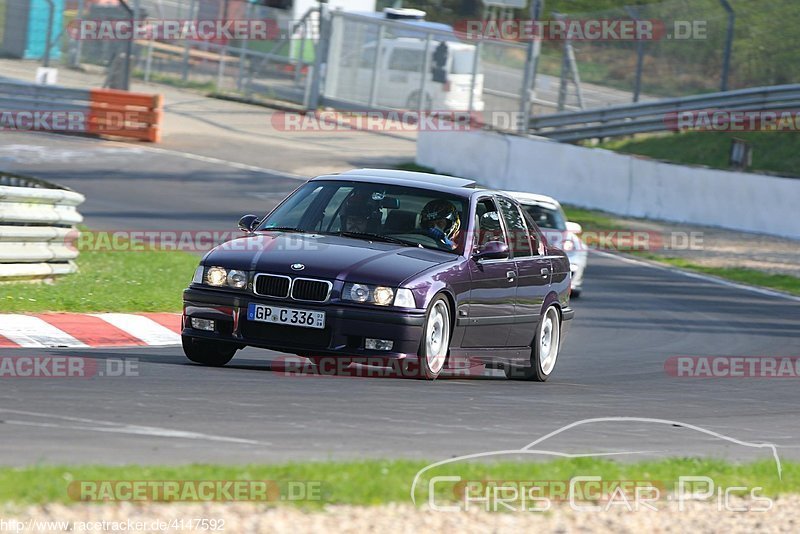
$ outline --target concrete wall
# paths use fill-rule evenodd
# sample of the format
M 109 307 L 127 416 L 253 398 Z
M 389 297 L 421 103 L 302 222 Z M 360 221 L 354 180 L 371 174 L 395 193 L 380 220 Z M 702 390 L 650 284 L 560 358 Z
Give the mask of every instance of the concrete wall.
M 553 142 L 542 138 L 525 138 L 488 132 L 457 132 L 428 131 L 418 133 L 417 163 L 447 173 L 476 179 L 490 187 L 533 192 L 552 196 L 562 202 L 624 215 L 728 228 L 800 239 L 800 179 L 785 178 L 684 166 L 652 161 L 609 151 Z

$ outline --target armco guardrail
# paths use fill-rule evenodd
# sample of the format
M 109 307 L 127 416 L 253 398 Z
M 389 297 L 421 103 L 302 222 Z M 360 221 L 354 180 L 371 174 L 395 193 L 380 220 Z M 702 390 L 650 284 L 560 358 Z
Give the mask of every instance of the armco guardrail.
M 160 141 L 163 103 L 163 96 L 108 89 L 75 89 L 49 85 L 41 85 L 13 82 L 0 82 L 0 114 L 5 114 L 0 129 L 34 130 L 53 131 L 64 133 L 83 133 L 97 135 L 109 135 L 153 142 Z
M 560 141 L 572 141 L 669 130 L 675 126 L 668 119 L 673 114 L 688 111 L 719 109 L 735 111 L 764 111 L 786 109 L 800 106 L 800 84 L 762 87 L 646 102 L 634 104 L 610 106 L 605 108 L 581 111 L 559 113 L 535 117 L 530 122 L 531 133 Z
M 75 225 L 83 220 L 76 207 L 86 200 L 83 195 L 47 182 L 23 176 L 0 174 L 0 281 L 49 278 L 54 276 L 76 272 L 76 266 L 73 260 L 78 256 L 78 249 L 71 244 L 77 236 Z

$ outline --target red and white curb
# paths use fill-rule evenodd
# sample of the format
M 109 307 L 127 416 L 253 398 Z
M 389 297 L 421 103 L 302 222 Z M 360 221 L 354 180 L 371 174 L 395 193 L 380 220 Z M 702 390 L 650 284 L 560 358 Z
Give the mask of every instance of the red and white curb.
M 47 313 L 33 315 L 11 314 L 0 314 L 0 348 L 39 348 L 72 347 L 84 348 L 99 347 L 153 346 L 171 346 L 180 345 L 181 315 L 173 313 L 143 313 L 139 314 L 111 313 L 79 314 L 73 313 Z

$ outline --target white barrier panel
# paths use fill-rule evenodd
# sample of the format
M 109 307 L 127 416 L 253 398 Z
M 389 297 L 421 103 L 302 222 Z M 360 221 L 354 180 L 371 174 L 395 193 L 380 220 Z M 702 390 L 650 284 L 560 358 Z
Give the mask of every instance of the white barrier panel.
M 31 279 L 43 278 L 75 272 L 76 266 L 73 260 L 79 255 L 72 242 L 77 235 L 74 225 L 84 220 L 76 208 L 86 199 L 82 194 L 60 188 L 0 186 L 0 280 Z
M 552 196 L 565 203 L 607 211 L 615 214 L 693 224 L 713 226 L 800 239 L 800 211 L 797 206 L 800 195 L 800 179 L 785 178 L 664 163 L 599 149 L 581 147 L 540 138 L 526 138 L 483 131 L 469 132 L 421 131 L 418 135 L 416 162 L 440 172 L 475 179 L 488 187 L 533 192 Z

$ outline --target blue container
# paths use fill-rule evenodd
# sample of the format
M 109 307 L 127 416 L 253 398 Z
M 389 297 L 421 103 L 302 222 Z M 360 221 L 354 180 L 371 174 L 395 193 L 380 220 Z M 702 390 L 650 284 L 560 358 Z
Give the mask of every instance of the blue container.
M 47 32 L 47 27 L 50 11 L 48 3 L 44 0 L 28 0 L 29 4 L 28 9 L 27 32 L 25 39 L 24 59 L 42 59 L 46 48 Z M 51 61 L 61 58 L 61 35 L 63 20 L 64 0 L 53 0 L 54 6 L 50 56 Z

